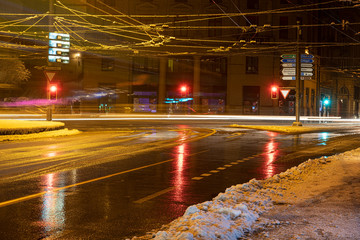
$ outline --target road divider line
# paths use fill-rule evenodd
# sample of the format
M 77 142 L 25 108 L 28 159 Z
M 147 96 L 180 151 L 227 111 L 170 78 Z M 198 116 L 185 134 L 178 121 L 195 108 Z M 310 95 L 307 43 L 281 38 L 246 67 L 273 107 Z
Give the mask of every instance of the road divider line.
M 62 187 L 52 189 L 52 190 L 48 191 L 44 191 L 39 193 L 33 194 L 27 196 L 14 199 L 2 202 L 0 202 L 0 208 L 6 206 L 25 201 L 39 197 L 49 193 L 53 193 L 66 189 L 82 185 L 102 180 L 121 175 L 123 174 L 140 170 L 154 166 L 160 165 L 164 163 L 170 162 L 175 160 L 175 158 L 174 158 L 167 160 L 147 165 L 127 170 L 120 172 L 89 180 L 77 183 Z M 208 151 L 209 150 L 205 150 L 196 153 L 190 154 L 187 156 L 192 156 L 203 153 Z
M 140 204 L 147 201 L 157 197 L 171 191 L 175 189 L 175 187 L 170 187 L 168 188 L 163 190 L 147 196 L 136 201 L 133 202 L 135 203 Z
M 211 176 L 211 174 L 205 173 L 200 175 L 200 176 L 204 177 Z
M 193 177 L 192 180 L 199 180 L 203 179 L 203 177 Z

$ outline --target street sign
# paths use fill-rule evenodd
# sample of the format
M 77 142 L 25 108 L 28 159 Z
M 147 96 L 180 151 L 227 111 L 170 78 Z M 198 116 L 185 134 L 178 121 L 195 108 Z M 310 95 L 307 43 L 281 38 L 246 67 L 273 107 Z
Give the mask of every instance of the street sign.
M 48 60 L 50 62 L 64 63 L 68 63 L 70 62 L 70 58 L 69 57 L 55 56 L 49 55 Z
M 312 68 L 313 66 L 313 64 L 311 63 L 301 63 L 301 67 L 304 68 Z
M 70 49 L 54 48 L 49 48 L 49 55 L 67 56 L 69 56 Z
M 70 41 L 70 35 L 65 33 L 61 33 L 51 32 L 49 34 L 49 39 L 56 40 Z
M 313 63 L 313 59 L 301 59 L 301 63 Z
M 313 76 L 313 73 L 311 72 L 301 72 L 301 76 Z
M 286 63 L 296 63 L 296 59 L 281 59 L 281 62 Z
M 65 33 L 61 33 L 51 32 L 49 34 L 49 41 L 48 46 L 49 44 L 48 55 L 48 62 L 55 63 L 63 63 L 68 64 L 70 61 L 70 35 Z
M 286 99 L 290 91 L 290 89 L 280 89 L 281 94 L 283 95 L 284 99 Z
M 282 80 L 295 80 L 296 79 L 295 76 L 284 76 L 283 75 Z
M 295 59 L 296 58 L 296 54 L 285 54 L 281 55 L 282 58 L 286 58 Z
M 309 54 L 301 54 L 301 58 L 304 59 L 310 59 L 314 58 L 314 56 Z
M 311 68 L 301 68 L 301 72 L 311 72 L 314 70 Z
M 282 63 L 282 65 L 281 65 L 283 68 L 296 67 L 296 64 L 294 63 Z
M 45 74 L 48 81 L 51 82 L 54 77 L 56 73 L 57 72 L 45 71 Z

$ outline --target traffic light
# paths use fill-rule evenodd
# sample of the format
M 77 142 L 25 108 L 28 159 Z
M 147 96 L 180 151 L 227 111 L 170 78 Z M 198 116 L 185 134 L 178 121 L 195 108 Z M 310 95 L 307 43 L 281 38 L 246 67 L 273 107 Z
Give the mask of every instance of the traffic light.
M 271 89 L 271 99 L 277 99 L 280 97 L 278 96 L 279 90 L 277 86 L 276 86 L 272 86 Z
M 182 85 L 180 89 L 182 93 L 186 93 L 187 91 L 187 86 L 183 85 L 183 87 Z
M 57 95 L 58 89 L 57 85 L 53 84 L 49 86 L 49 99 L 52 100 L 57 100 Z
M 330 104 L 330 100 L 328 99 L 324 99 L 324 105 L 327 106 Z
M 188 87 L 186 85 L 182 85 L 180 88 L 181 96 L 186 96 L 188 91 Z

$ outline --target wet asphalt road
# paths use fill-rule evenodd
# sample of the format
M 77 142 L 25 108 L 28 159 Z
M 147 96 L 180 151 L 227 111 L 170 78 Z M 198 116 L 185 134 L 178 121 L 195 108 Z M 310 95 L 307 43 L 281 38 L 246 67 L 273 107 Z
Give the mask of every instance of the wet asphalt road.
M 326 145 L 329 140 L 339 136 L 354 134 L 354 130 L 330 133 L 312 133 L 300 135 L 285 135 L 268 132 L 240 129 L 226 127 L 230 122 L 154 122 L 81 121 L 69 122 L 65 126 L 82 130 L 82 134 L 73 136 L 4 143 L 0 143 L 0 239 L 123 239 L 142 235 L 182 215 L 189 205 L 209 200 L 232 185 L 246 182 L 253 178 L 262 179 L 281 172 L 304 161 L 307 157 L 282 160 L 282 157 L 304 146 L 317 146 Z M 315 151 L 312 156 L 321 156 L 321 152 Z

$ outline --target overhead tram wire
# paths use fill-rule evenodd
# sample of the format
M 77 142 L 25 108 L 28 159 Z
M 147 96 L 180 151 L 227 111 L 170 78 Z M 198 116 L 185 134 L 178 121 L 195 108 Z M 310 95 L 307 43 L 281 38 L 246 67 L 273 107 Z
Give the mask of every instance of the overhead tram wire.
M 107 7 L 112 10 L 118 13 L 123 14 L 123 13 L 116 9 L 108 5 L 101 1 L 99 1 L 99 2 Z M 136 22 L 143 26 L 145 26 L 145 24 L 125 14 L 124 15 L 128 16 L 129 20 L 130 18 L 131 20 Z M 126 21 L 114 16 L 114 18 L 119 19 L 117 20 L 122 21 L 130 25 L 134 25 L 133 26 L 135 25 L 131 23 L 129 23 Z M 152 40 L 153 38 L 145 29 L 144 31 Z
M 76 16 L 80 16 L 83 15 L 91 17 L 98 18 L 105 21 L 109 22 L 114 23 L 114 21 L 106 18 L 102 17 L 101 18 L 97 17 L 97 15 L 85 13 L 74 9 L 72 9 L 64 5 L 55 5 L 57 6 L 65 9 L 72 12 L 76 13 Z M 123 30 L 125 29 L 112 28 L 115 30 L 120 30 L 122 31 L 131 33 L 141 35 L 145 35 L 149 36 L 149 34 L 148 33 L 144 34 L 140 32 L 135 31 Z M 111 17 L 115 17 L 116 19 L 116 15 L 109 14 L 107 15 L 103 15 L 101 16 Z M 85 21 L 89 23 L 89 24 L 93 24 L 91 22 L 87 21 Z M 97 9 L 96 7 L 90 4 L 92 6 Z M 143 40 L 146 41 L 146 39 Z M 107 11 L 102 11 L 105 12 Z M 156 36 L 155 34 L 154 36 Z
M 8 41 L 10 42 L 16 38 L 17 38 L 30 29 L 46 17 L 46 15 L 43 16 L 37 21 L 26 29 L 18 34 L 19 35 L 15 36 L 11 39 Z

